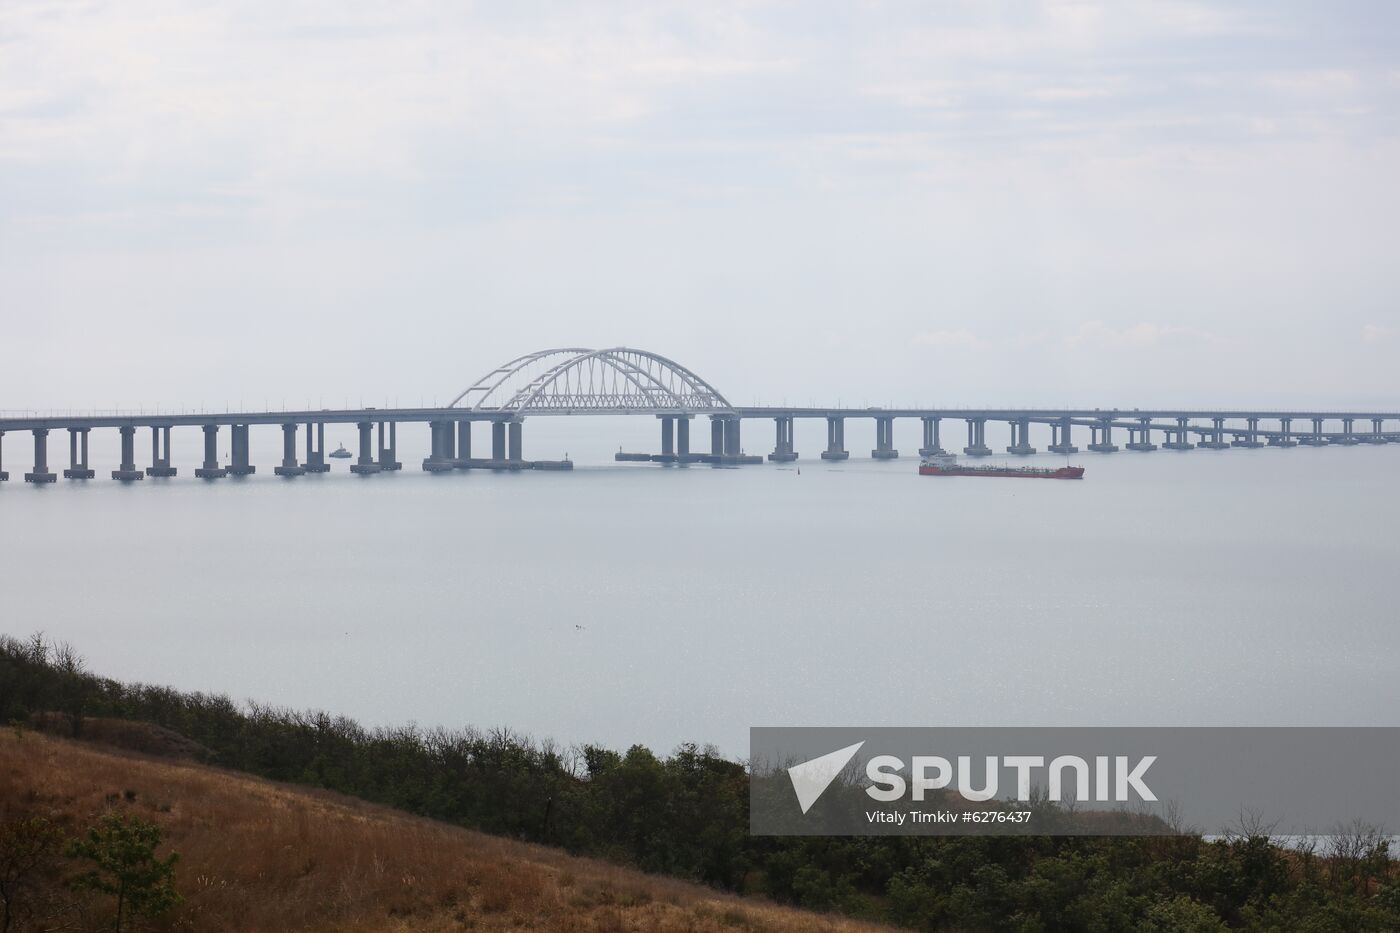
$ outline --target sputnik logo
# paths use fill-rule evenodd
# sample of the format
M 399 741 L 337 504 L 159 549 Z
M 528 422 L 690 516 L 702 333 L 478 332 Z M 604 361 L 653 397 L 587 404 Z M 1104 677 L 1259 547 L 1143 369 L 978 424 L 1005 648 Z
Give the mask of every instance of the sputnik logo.
M 865 740 L 788 768 L 788 772 L 802 812 L 804 816 L 864 744 Z

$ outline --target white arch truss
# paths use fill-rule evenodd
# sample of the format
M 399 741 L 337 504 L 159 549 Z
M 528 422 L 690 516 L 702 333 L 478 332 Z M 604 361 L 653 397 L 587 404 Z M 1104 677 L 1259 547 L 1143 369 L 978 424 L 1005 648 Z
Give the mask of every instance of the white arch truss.
M 518 415 L 534 412 L 615 411 L 624 413 L 728 411 L 733 407 L 712 385 L 681 364 L 649 351 L 624 346 L 598 350 L 574 347 L 544 350 L 518 357 L 489 372 L 457 396 L 448 406 Z

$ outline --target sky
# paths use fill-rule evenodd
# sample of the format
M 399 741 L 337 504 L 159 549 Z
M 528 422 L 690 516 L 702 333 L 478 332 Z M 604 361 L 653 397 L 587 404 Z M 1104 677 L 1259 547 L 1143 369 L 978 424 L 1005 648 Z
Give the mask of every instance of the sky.
M 1400 171 L 1400 6 L 1385 2 L 638 2 L 508 3 L 135 0 L 0 3 L 0 410 L 443 404 L 497 363 L 545 346 L 640 346 L 680 360 L 738 404 L 1400 406 Z

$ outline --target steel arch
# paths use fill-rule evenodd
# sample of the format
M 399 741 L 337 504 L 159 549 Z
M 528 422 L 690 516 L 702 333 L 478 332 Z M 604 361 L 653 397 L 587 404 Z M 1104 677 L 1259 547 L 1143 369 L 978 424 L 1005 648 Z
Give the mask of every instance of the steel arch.
M 548 411 L 691 412 L 731 411 L 732 406 L 710 383 L 674 360 L 638 348 L 616 347 L 600 350 L 573 347 L 543 350 L 521 356 L 489 372 L 457 396 L 447 407 L 456 407 L 465 400 L 470 411 L 509 413 L 513 415 Z M 525 383 L 512 389 L 508 383 L 529 376 Z

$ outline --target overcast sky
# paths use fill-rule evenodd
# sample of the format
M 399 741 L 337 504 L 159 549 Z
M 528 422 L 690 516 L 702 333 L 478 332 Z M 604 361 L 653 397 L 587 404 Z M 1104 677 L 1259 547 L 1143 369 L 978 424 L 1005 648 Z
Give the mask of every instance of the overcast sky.
M 1400 405 L 1400 122 L 1400 5 L 1387 2 L 662 3 L 42 2 L 3 0 L 0 28 L 0 408 L 445 402 L 496 363 L 546 345 L 638 345 L 678 358 L 739 402 Z

